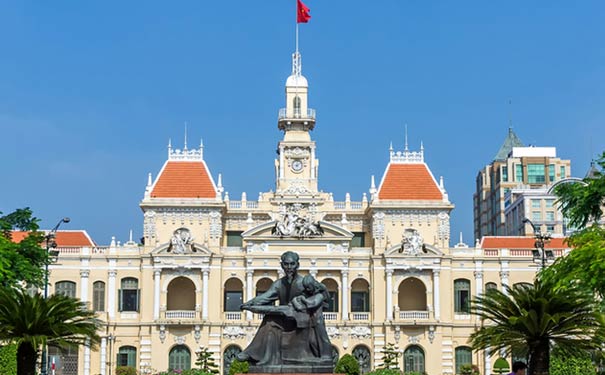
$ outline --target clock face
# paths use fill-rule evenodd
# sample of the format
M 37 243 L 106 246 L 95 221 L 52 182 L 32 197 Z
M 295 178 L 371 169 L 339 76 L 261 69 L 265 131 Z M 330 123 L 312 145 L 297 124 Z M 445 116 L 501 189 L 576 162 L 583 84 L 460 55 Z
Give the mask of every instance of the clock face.
M 296 172 L 300 172 L 303 168 L 303 164 L 302 161 L 298 160 L 293 160 L 291 164 L 292 170 Z

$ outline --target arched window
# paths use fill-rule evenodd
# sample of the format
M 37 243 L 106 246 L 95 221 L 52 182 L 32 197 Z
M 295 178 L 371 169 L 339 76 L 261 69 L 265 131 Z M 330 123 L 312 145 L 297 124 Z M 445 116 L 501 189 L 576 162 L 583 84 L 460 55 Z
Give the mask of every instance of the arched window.
M 177 277 L 170 282 L 167 288 L 167 310 L 170 311 L 178 310 L 187 311 L 194 311 L 196 298 L 195 293 L 195 285 L 191 280 L 185 277 Z
M 135 312 L 139 311 L 140 294 L 140 290 L 138 288 L 138 281 L 136 278 L 132 278 L 128 277 L 121 280 L 121 288 L 119 291 L 119 311 L 130 312 Z
M 458 279 L 454 281 L 454 308 L 456 313 L 470 313 L 470 281 L 466 279 Z
M 489 282 L 485 284 L 485 290 L 487 291 L 491 289 L 496 289 L 498 288 L 496 283 L 492 282 Z
M 223 373 L 224 375 L 228 375 L 230 369 L 231 363 L 235 360 L 237 355 L 242 351 L 240 347 L 236 345 L 230 345 L 224 350 L 223 355 Z
M 370 371 L 371 367 L 371 358 L 370 351 L 365 345 L 359 345 L 354 348 L 352 352 L 352 356 L 356 359 L 359 365 L 361 373 L 365 373 Z
M 191 355 L 190 351 L 187 346 L 183 345 L 177 345 L 170 350 L 169 357 L 169 370 L 187 370 L 191 369 Z
M 409 277 L 400 283 L 398 290 L 398 306 L 401 311 L 427 311 L 427 292 L 424 283 L 419 279 L 415 277 Z
M 323 312 L 338 312 L 339 302 L 338 284 L 332 278 L 328 278 L 321 281 L 326 286 L 330 299 L 328 306 Z
M 465 365 L 472 365 L 472 351 L 470 347 L 465 347 L 463 346 L 455 348 L 455 360 L 456 374 L 461 374 L 461 367 Z
M 60 281 L 55 284 L 55 294 L 60 295 L 62 295 L 74 298 L 76 297 L 76 284 L 75 282 L 67 281 Z
M 117 366 L 123 366 L 136 368 L 136 353 L 137 351 L 135 347 L 131 346 L 123 346 L 119 348 L 117 356 Z
M 256 296 L 257 296 L 267 291 L 272 284 L 273 282 L 271 279 L 267 278 L 261 278 L 256 284 Z
M 423 373 L 425 369 L 425 357 L 424 352 L 421 347 L 416 345 L 412 345 L 407 348 L 404 353 L 404 373 L 412 372 Z
M 524 282 L 518 282 L 520 283 L 515 283 L 513 286 L 513 288 L 516 288 L 521 287 L 526 289 L 529 288 L 533 288 L 534 285 L 532 283 Z
M 239 306 L 243 303 L 243 284 L 239 279 L 235 278 L 230 278 L 225 282 L 224 295 L 224 312 L 240 312 Z
M 93 283 L 93 311 L 98 311 L 100 312 L 105 311 L 105 283 L 102 281 L 97 281 Z
M 370 312 L 369 291 L 369 286 L 367 281 L 363 279 L 357 279 L 352 283 L 351 290 L 351 312 Z

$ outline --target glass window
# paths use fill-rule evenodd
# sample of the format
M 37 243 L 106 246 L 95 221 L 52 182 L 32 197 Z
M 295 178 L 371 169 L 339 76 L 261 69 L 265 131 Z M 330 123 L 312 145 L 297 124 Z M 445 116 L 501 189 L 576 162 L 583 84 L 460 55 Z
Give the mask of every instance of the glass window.
M 370 371 L 371 367 L 371 360 L 370 351 L 367 347 L 362 345 L 359 345 L 354 348 L 352 352 L 352 356 L 356 359 L 358 363 L 362 374 Z
M 537 222 L 542 220 L 542 213 L 539 211 L 533 211 L 532 214 L 532 221 Z
M 369 312 L 369 293 L 365 291 L 351 291 L 351 312 Z
M 455 350 L 455 360 L 456 374 L 461 374 L 461 367 L 465 365 L 472 365 L 472 353 L 471 348 L 467 347 L 457 347 Z
M 566 166 L 560 166 L 560 178 L 562 179 L 566 178 L 565 167 Z
M 75 282 L 67 281 L 60 281 L 62 282 L 57 282 L 55 285 L 55 294 L 60 295 L 69 296 L 67 297 L 75 298 L 76 296 L 76 284 Z
M 136 368 L 136 348 L 132 346 L 123 346 L 119 348 L 117 356 L 117 366 L 132 367 Z
M 497 289 L 497 284 L 493 282 L 489 282 L 485 284 L 485 287 L 486 291 L 492 289 Z
M 541 200 L 539 199 L 532 199 L 531 202 L 531 207 L 534 208 L 540 208 L 541 206 Z
M 554 164 L 550 164 L 549 167 L 549 180 L 551 183 L 555 181 L 555 166 Z
M 527 167 L 528 183 L 533 184 L 540 183 L 544 183 L 545 181 L 545 168 L 544 164 L 528 164 Z
M 139 309 L 139 300 L 140 292 L 138 288 L 138 280 L 135 278 L 125 278 L 121 280 L 121 288 L 119 291 L 119 311 L 130 312 L 137 312 Z
M 227 246 L 230 247 L 241 247 L 243 244 L 243 240 L 241 236 L 241 234 L 244 232 L 240 231 L 228 231 L 226 232 L 227 238 Z
M 191 369 L 191 354 L 189 349 L 184 345 L 177 345 L 170 350 L 169 357 L 169 370 L 187 370 Z
M 330 300 L 327 307 L 324 311 L 329 312 L 338 312 L 338 291 L 328 291 L 329 297 L 330 295 Z
M 546 221 L 554 221 L 555 219 L 555 215 L 554 211 L 547 211 L 546 214 Z
M 363 232 L 353 232 L 354 236 L 351 241 L 351 247 L 365 247 L 365 233 Z
M 224 350 L 223 357 L 223 373 L 224 375 L 228 375 L 229 373 L 230 367 L 232 363 L 236 358 L 237 355 L 242 351 L 240 347 L 236 345 L 230 345 Z
M 239 307 L 243 302 L 243 291 L 225 291 L 224 300 L 225 311 L 236 312 L 240 311 Z
M 516 164 L 515 167 L 515 180 L 518 182 L 523 182 L 523 165 L 521 164 Z
M 454 281 L 455 302 L 454 304 L 455 312 L 460 313 L 470 313 L 470 281 L 466 279 L 458 279 Z
M 546 199 L 545 202 L 545 207 L 548 208 L 552 208 L 554 204 L 554 199 Z
M 412 345 L 405 350 L 404 355 L 404 373 L 413 372 L 424 373 L 425 369 L 425 360 L 424 351 L 420 347 L 416 345 Z
M 552 234 L 555 230 L 555 226 L 553 225 L 547 225 L 546 227 L 546 231 Z
M 105 283 L 102 281 L 97 281 L 93 283 L 93 311 L 101 311 L 101 312 L 105 310 Z
M 507 182 L 508 180 L 508 167 L 506 166 L 502 166 L 502 181 Z

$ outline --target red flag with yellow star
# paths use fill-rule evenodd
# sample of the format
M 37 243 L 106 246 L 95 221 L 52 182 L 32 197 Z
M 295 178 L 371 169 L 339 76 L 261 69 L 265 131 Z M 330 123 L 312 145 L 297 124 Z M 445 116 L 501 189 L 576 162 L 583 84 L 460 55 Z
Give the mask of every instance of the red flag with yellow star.
M 310 12 L 310 10 L 301 0 L 297 0 L 297 23 L 306 23 L 310 20 L 311 16 L 309 12 Z

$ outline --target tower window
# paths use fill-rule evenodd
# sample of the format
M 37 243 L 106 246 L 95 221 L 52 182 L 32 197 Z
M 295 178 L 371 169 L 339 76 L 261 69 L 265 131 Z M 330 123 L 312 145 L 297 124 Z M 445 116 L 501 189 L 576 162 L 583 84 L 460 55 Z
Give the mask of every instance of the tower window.
M 299 96 L 295 96 L 293 100 L 294 113 L 298 118 L 301 114 L 301 100 Z

